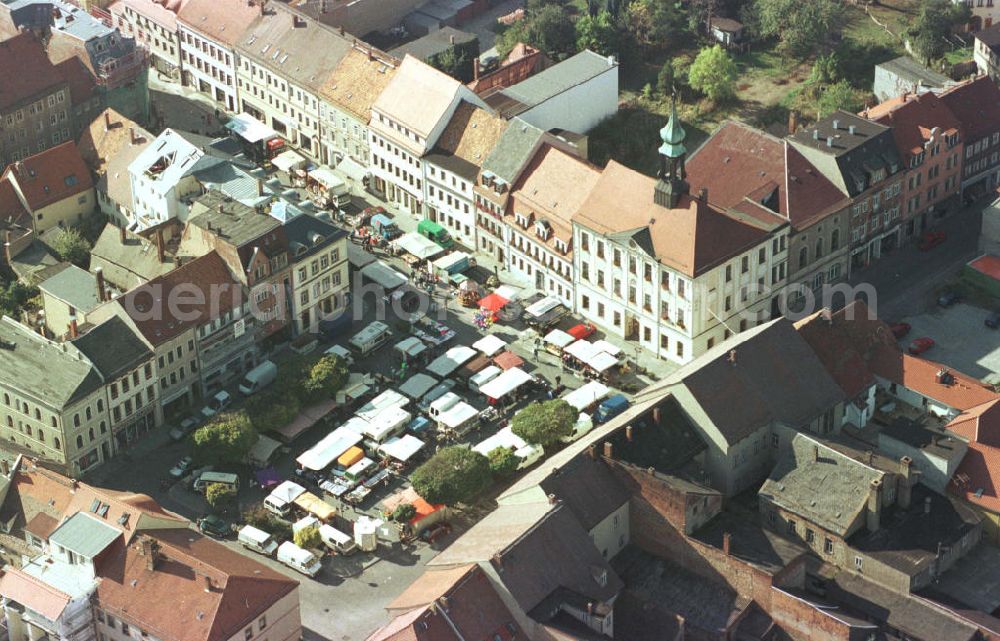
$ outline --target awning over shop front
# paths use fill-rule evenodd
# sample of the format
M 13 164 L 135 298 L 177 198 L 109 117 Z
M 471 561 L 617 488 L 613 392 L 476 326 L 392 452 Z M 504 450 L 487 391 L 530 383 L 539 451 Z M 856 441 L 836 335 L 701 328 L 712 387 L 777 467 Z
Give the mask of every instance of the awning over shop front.
M 308 160 L 292 149 L 288 149 L 275 157 L 272 161 L 273 166 L 282 171 L 289 172 L 295 169 L 303 168 L 308 164 Z

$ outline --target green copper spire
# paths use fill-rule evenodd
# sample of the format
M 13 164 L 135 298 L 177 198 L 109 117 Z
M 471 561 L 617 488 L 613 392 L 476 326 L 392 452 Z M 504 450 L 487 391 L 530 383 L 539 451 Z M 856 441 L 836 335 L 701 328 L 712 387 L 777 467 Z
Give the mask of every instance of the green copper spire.
M 676 111 L 676 101 L 672 98 L 671 107 L 671 113 L 667 123 L 660 131 L 660 136 L 663 144 L 659 147 L 658 152 L 662 155 L 668 158 L 677 158 L 686 153 L 686 149 L 682 142 L 686 139 L 686 132 L 681 124 Z

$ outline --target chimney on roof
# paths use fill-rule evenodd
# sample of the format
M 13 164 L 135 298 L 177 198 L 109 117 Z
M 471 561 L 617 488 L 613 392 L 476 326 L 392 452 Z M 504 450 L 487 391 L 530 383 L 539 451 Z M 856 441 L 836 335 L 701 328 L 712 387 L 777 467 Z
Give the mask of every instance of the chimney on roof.
M 881 491 L 882 481 L 879 479 L 873 479 L 870 484 L 869 495 L 867 503 L 866 525 L 869 532 L 876 532 L 880 526 L 880 514 L 882 507 L 882 496 Z
M 370 43 L 367 47 L 367 52 L 368 60 L 370 61 L 374 60 L 373 46 Z
M 181 257 L 177 255 L 176 254 L 173 258 L 173 262 L 175 266 L 175 267 L 179 267 L 181 264 Z
M 817 462 L 819 457 L 819 452 L 818 445 L 814 444 L 812 447 L 811 451 L 812 457 L 812 462 Z
M 257 195 L 258 197 L 262 197 L 264 192 L 264 183 L 263 179 L 258 178 L 256 182 L 257 182 Z
M 125 245 L 127 238 L 127 231 L 125 227 L 119 227 L 119 234 L 120 244 Z
M 586 607 L 587 613 L 588 615 L 592 615 L 594 611 L 594 602 L 590 601 L 589 600 Z
M 477 56 L 473 60 L 473 73 L 474 77 L 473 80 L 474 82 L 478 81 L 480 69 L 479 68 L 479 60 Z
M 698 197 L 700 201 L 707 204 L 708 191 L 708 187 L 702 187 L 699 191 Z
M 0 459 L 0 473 L 5 477 L 10 477 L 10 462 L 6 459 Z
M 78 323 L 77 318 L 75 314 L 71 314 L 69 317 L 69 322 L 68 331 L 70 340 L 73 340 L 79 337 L 78 327 Z
M 97 292 L 99 301 L 104 302 L 108 299 L 107 294 L 102 267 L 98 266 L 94 270 L 96 281 Z
M 220 202 L 217 206 L 217 211 L 221 213 L 224 211 L 224 204 Z
M 138 137 L 136 134 L 135 127 L 130 125 L 129 130 L 129 136 L 130 144 L 134 146 L 134 145 L 138 144 Z
M 826 144 L 828 148 L 832 148 L 833 146 L 833 137 L 829 135 L 826 139 Z
M 71 493 L 75 493 L 79 486 L 79 483 L 77 479 L 73 478 L 74 479 L 70 479 L 70 483 Z
M 728 532 L 723 532 L 723 553 L 727 556 L 731 556 L 731 534 Z
M 105 124 L 105 132 L 109 131 L 112 125 L 110 111 L 105 110 L 104 116 Z
M 857 130 L 855 125 L 850 125 L 848 129 L 850 135 L 856 135 Z
M 912 459 L 907 456 L 903 456 L 899 462 L 899 478 L 897 494 L 897 503 L 901 509 L 907 509 L 911 506 L 912 488 L 915 478 L 912 469 Z
M 559 502 L 555 494 L 550 493 L 547 496 L 548 501 L 550 505 L 555 505 Z
M 164 240 L 162 228 L 158 228 L 156 231 L 156 244 L 157 258 L 159 263 L 164 263 Z
M 340 25 L 338 29 L 339 33 L 341 36 L 345 35 L 345 30 L 343 26 L 344 25 Z
M 820 133 L 818 129 L 814 129 L 813 132 L 813 136 L 812 136 L 814 140 L 818 141 L 820 137 L 819 133 Z
M 630 443 L 633 442 L 634 436 L 633 425 L 627 425 L 625 429 L 626 440 Z
M 456 39 L 454 34 L 453 34 L 449 36 L 449 42 L 451 45 L 455 45 L 456 43 Z
M 840 121 L 838 119 L 834 119 L 832 122 L 832 127 L 834 130 L 838 130 L 839 128 Z
M 605 441 L 603 445 L 603 456 L 608 459 L 613 459 L 613 444 L 609 441 Z
M 588 454 L 592 460 L 597 460 L 597 448 L 596 444 L 591 443 L 588 447 Z
M 211 593 L 213 588 L 212 581 L 211 577 L 207 575 L 203 575 L 204 592 Z
M 686 637 L 685 625 L 686 621 L 685 616 L 679 615 L 675 615 L 678 629 L 678 633 L 677 638 L 680 641 L 685 641 Z
M 797 131 L 798 127 L 798 115 L 797 111 L 793 109 L 789 111 L 788 122 L 788 131 L 789 135 L 793 134 Z
M 728 355 L 727 360 L 734 366 L 737 362 L 737 352 L 735 349 L 731 349 Z

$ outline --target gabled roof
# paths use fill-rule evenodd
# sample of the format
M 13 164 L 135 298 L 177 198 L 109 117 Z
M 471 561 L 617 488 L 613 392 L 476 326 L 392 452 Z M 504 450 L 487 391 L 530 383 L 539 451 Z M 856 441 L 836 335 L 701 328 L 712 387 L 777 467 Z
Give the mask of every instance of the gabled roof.
M 958 119 L 962 126 L 963 141 L 967 144 L 973 144 L 983 138 L 1000 130 L 1000 89 L 989 76 L 980 76 L 974 79 L 945 90 L 938 95 L 942 101 Z
M 428 137 L 440 121 L 447 116 L 448 111 L 463 85 L 458 81 L 411 56 L 406 55 L 395 74 L 375 101 L 372 108 L 385 114 L 422 137 Z
M 428 161 L 452 170 L 469 179 L 474 181 L 481 166 L 495 147 L 508 126 L 508 122 L 470 103 L 462 101 L 456 109 L 451 119 L 439 138 L 435 147 L 427 157 Z
M 215 41 L 225 45 L 235 46 L 248 27 L 259 17 L 265 3 L 264 1 L 251 3 L 246 0 L 187 0 L 178 13 L 178 20 L 192 30 L 202 34 Z
M 24 32 L 0 42 L 0 77 L 4 78 L 3 89 L 0 93 L 0 110 L 6 110 L 11 107 L 40 97 L 45 93 L 49 93 L 65 85 L 66 79 L 59 73 L 55 72 L 54 65 L 50 62 L 42 45 L 31 32 Z
M 75 265 L 69 264 L 62 270 L 38 284 L 41 291 L 71 306 L 81 313 L 85 314 L 93 310 L 101 304 L 98 294 L 96 277 L 89 272 Z M 66 328 L 55 328 L 59 330 Z
M 16 182 L 28 208 L 35 212 L 47 206 L 78 195 L 92 188 L 94 184 L 90 173 L 74 141 L 68 141 L 8 166 L 5 174 L 11 176 Z
M 961 411 L 968 410 L 978 405 L 997 399 L 998 395 L 973 377 L 951 369 L 944 365 L 905 353 L 891 347 L 881 347 L 875 350 L 870 361 L 871 371 L 878 376 L 903 386 L 948 407 Z M 950 382 L 938 382 L 937 376 L 940 371 L 947 371 L 950 376 Z
M 817 169 L 793 146 L 785 142 L 784 147 L 785 151 L 787 215 L 793 228 L 801 229 L 835 212 L 846 208 L 850 201 L 838 188 Z
M 885 473 L 847 456 L 802 433 L 797 433 L 792 440 L 791 446 L 780 459 L 758 493 L 777 506 L 840 537 L 847 535 L 859 516 L 865 512 L 873 481 L 882 479 Z
M 954 84 L 950 78 L 926 67 L 907 55 L 905 55 L 876 65 L 916 85 L 918 82 L 929 88 L 942 88 Z
M 69 595 L 18 569 L 8 565 L 0 577 L 0 594 L 14 602 L 22 605 L 50 620 L 57 621 L 72 598 Z
M 90 123 L 89 127 L 82 133 L 78 146 L 84 161 L 95 173 L 100 174 L 104 172 L 112 161 L 126 148 L 140 150 L 154 138 L 150 133 L 131 120 L 109 107 Z M 126 173 L 124 182 L 129 183 Z M 127 162 L 122 168 L 127 170 Z
M 91 269 L 99 267 L 103 270 L 105 279 L 123 290 L 127 290 L 140 285 L 146 281 L 170 272 L 176 266 L 170 261 L 160 262 L 158 258 L 155 243 L 127 231 L 124 244 L 121 239 L 121 229 L 108 222 L 91 251 Z
M 987 444 L 970 441 L 967 452 L 955 472 L 947 487 L 950 493 L 991 512 L 1000 514 L 1000 447 Z
M 119 530 L 105 523 L 97 517 L 85 512 L 77 512 L 68 518 L 50 535 L 49 540 L 52 544 L 71 551 L 89 560 L 94 558 L 102 552 L 121 535 Z
M 914 96 L 907 94 L 880 104 L 866 112 L 866 116 L 892 128 L 893 137 L 901 156 L 907 163 L 912 156 L 925 152 L 924 146 L 930 139 L 932 130 L 938 127 L 943 135 L 958 134 L 962 124 L 940 98 L 930 91 Z
M 731 446 L 763 426 L 777 422 L 796 429 L 817 418 L 843 400 L 844 395 L 805 341 L 795 330 L 790 320 L 780 318 L 737 335 L 738 342 L 710 351 L 687 366 L 681 381 L 714 425 Z
M 345 237 L 347 232 L 329 223 L 310 214 L 305 213 L 288 220 L 283 226 L 283 230 L 287 238 L 289 250 L 289 261 L 293 264 L 299 262 Z
M 575 515 L 584 529 L 589 532 L 629 500 L 630 493 L 603 460 L 597 460 L 585 455 L 579 455 L 561 467 L 556 469 L 540 483 L 540 487 L 548 494 L 563 502 Z
M 152 359 L 153 353 L 124 320 L 115 315 L 73 341 L 74 345 L 91 360 L 107 381 L 116 379 Z
M 676 209 L 667 209 L 654 203 L 654 189 L 656 180 L 610 160 L 573 219 L 585 227 L 605 235 L 646 235 L 651 254 L 666 266 L 690 277 L 696 277 L 718 264 L 762 242 L 768 234 L 755 224 L 730 217 L 698 199 L 683 196 Z
M 618 67 L 613 58 L 602 56 L 590 50 L 584 50 L 516 84 L 501 90 L 495 95 L 496 99 L 504 99 L 503 104 L 498 102 L 499 111 L 505 118 L 509 118 L 587 82 L 611 69 Z M 494 99 L 487 99 L 490 104 L 494 104 Z
M 132 290 L 116 300 L 130 317 L 148 342 L 155 346 L 170 340 L 191 328 L 196 328 L 227 313 L 237 304 L 241 305 L 245 296 L 240 283 L 232 276 L 225 262 L 216 252 L 212 251 L 204 256 L 197 258 L 170 272 Z M 185 319 L 177 318 L 172 313 L 179 306 L 166 304 L 175 288 L 182 287 L 189 291 L 192 285 L 205 294 L 198 302 L 183 305 Z M 150 313 L 156 305 L 163 313 Z M 220 294 L 215 301 L 211 300 L 213 291 Z
M 370 58 L 367 53 L 352 48 L 342 59 L 320 88 L 319 92 L 321 96 L 339 108 L 348 112 L 367 124 L 371 116 L 371 107 L 394 76 L 399 62 L 384 55 Z
M 484 161 L 482 165 L 483 172 L 488 172 L 510 184 L 517 180 L 521 172 L 532 158 L 537 147 L 545 134 L 542 130 L 519 119 L 515 118 L 509 121 L 509 125 L 500 136 L 493 150 Z
M 546 145 L 539 150 L 514 187 L 515 209 L 522 214 L 526 208 L 537 216 L 536 220 L 545 219 L 552 227 L 555 235 L 568 243 L 572 237 L 572 220 L 597 184 L 601 175 L 598 169 L 588 163 L 551 146 Z

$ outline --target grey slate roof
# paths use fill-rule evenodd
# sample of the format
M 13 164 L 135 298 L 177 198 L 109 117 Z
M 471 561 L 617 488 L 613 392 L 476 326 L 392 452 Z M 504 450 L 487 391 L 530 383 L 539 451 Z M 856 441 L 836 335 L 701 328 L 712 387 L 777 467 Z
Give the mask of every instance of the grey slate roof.
M 625 487 L 603 461 L 595 460 L 586 455 L 580 455 L 554 472 L 539 484 L 545 492 L 553 495 L 564 503 L 575 515 L 585 530 L 589 531 L 628 501 L 630 496 Z
M 506 129 L 491 153 L 484 160 L 482 166 L 483 172 L 491 172 L 497 177 L 512 185 L 523 168 L 531 159 L 540 139 L 545 135 L 544 131 L 521 120 L 514 118 Z
M 152 358 L 153 354 L 135 332 L 119 317 L 114 316 L 73 341 L 74 345 L 91 360 L 107 381 L 117 378 Z
M 951 79 L 924 66 L 912 58 L 906 55 L 875 65 L 915 84 L 920 80 L 927 88 L 942 88 L 954 84 Z
M 791 446 L 781 458 L 758 493 L 778 506 L 839 536 L 845 536 L 859 515 L 865 511 L 872 481 L 882 479 L 884 473 L 838 452 L 799 432 L 793 439 Z M 814 461 L 814 453 L 819 453 Z
M 130 289 L 172 270 L 174 266 L 169 260 L 161 263 L 158 259 L 155 244 L 139 236 L 128 234 L 125 243 L 121 244 L 119 228 L 109 223 L 96 241 L 91 252 L 91 269 L 102 268 L 106 281 L 124 290 Z
M 62 547 L 88 559 L 92 559 L 96 556 L 121 535 L 120 531 L 84 512 L 78 512 L 69 518 L 52 533 L 49 538 L 51 544 Z
M 233 199 L 219 191 L 212 190 L 198 197 L 192 205 L 189 224 L 205 229 L 209 229 L 234 246 L 240 247 L 255 240 L 270 231 L 280 226 L 278 221 L 265 213 L 260 213 L 237 200 Z
M 46 404 L 58 408 L 64 407 L 99 388 L 102 384 L 101 376 L 96 368 L 70 345 L 66 349 L 49 341 L 12 319 L 4 317 L 0 322 L 0 379 L 4 384 Z
M 478 39 L 475 34 L 459 30 L 450 26 L 446 26 L 429 33 L 422 37 L 395 48 L 389 52 L 394 55 L 401 58 L 409 54 L 424 61 L 457 45 L 461 45 Z M 450 40 L 454 36 L 454 43 Z
M 262 193 L 258 193 L 258 179 L 250 175 L 247 171 L 233 163 L 226 161 L 197 172 L 194 177 L 204 185 L 207 190 L 217 190 L 230 197 L 250 207 L 256 207 L 266 203 L 278 194 L 272 182 L 264 181 L 260 186 Z
M 69 266 L 39 284 L 39 288 L 44 292 L 70 305 L 81 312 L 86 313 L 97 307 L 100 303 L 97 292 L 96 277 L 92 274 L 74 265 Z
M 333 242 L 346 236 L 347 232 L 310 214 L 299 214 L 284 224 L 284 229 L 288 242 L 290 259 L 297 262 L 303 258 L 310 256 L 318 250 L 328 246 Z M 316 242 L 313 242 L 314 234 L 318 234 L 322 238 Z
M 739 334 L 736 343 L 727 342 L 685 366 L 672 379 L 684 384 L 729 444 L 736 443 L 763 426 L 777 421 L 794 428 L 803 426 L 844 400 L 843 392 L 831 377 L 810 347 L 794 328 L 792 321 L 782 318 Z M 729 360 L 732 351 L 736 362 Z
M 518 113 L 536 106 L 558 95 L 587 82 L 615 66 L 618 63 L 609 63 L 609 59 L 589 50 L 585 50 L 547 69 L 501 91 L 506 97 L 524 106 L 515 112 Z M 505 116 L 515 115 L 509 113 Z

